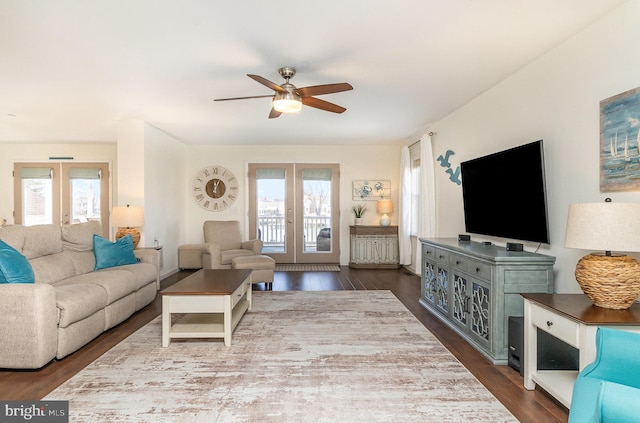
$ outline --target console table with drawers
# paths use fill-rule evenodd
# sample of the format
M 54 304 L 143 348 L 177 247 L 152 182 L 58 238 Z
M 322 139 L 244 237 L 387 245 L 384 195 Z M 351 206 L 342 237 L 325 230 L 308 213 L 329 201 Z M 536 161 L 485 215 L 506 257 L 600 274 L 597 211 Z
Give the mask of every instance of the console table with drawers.
M 523 251 L 507 251 L 504 247 L 471 241 L 459 241 L 454 238 L 421 238 L 422 252 L 421 291 L 420 303 L 477 349 L 494 364 L 508 364 L 508 316 L 523 316 L 524 308 L 522 293 L 553 293 L 553 268 L 555 257 Z

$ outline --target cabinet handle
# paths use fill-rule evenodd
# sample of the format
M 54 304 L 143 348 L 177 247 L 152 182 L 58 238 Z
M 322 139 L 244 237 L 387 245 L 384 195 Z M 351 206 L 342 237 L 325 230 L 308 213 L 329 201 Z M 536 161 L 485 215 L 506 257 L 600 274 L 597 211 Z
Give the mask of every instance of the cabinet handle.
M 551 321 L 547 321 L 546 323 L 548 327 L 549 327 L 553 326 L 553 322 Z
M 459 265 L 461 262 L 458 260 L 456 260 L 456 265 Z
M 475 270 L 477 273 L 480 272 L 481 269 L 478 267 L 477 266 Z
M 444 258 L 444 255 L 439 255 L 440 260 L 441 259 Z

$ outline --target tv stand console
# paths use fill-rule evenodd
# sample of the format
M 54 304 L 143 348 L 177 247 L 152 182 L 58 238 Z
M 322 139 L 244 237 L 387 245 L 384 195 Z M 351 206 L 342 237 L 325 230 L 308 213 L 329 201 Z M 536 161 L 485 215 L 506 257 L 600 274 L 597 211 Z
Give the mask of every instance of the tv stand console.
M 454 238 L 421 238 L 422 254 L 421 290 L 420 303 L 478 350 L 494 364 L 508 364 L 508 316 L 524 316 L 524 303 L 520 293 L 552 293 L 555 257 L 523 251 L 508 251 L 503 247 L 471 241 L 460 242 Z

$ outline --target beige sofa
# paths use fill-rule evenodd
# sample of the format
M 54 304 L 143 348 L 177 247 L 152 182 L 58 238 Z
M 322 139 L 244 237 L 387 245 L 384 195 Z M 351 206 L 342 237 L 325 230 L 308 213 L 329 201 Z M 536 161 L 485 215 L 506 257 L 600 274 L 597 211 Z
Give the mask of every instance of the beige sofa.
M 33 270 L 35 283 L 19 284 L 0 284 L 0 368 L 40 368 L 55 358 L 59 359 L 79 349 L 104 331 L 117 325 L 154 300 L 157 292 L 158 274 L 157 254 L 152 250 L 134 250 L 138 263 L 94 271 L 96 261 L 93 250 L 93 235 L 101 233 L 101 226 L 97 221 L 66 226 L 48 225 L 28 226 L 9 226 L 0 228 L 0 238 L 27 258 Z

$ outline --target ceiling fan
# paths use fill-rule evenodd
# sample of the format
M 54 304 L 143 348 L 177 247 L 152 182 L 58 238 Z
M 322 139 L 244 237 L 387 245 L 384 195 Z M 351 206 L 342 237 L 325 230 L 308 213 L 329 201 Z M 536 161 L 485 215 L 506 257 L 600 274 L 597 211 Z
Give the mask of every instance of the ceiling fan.
M 295 68 L 289 67 L 282 67 L 278 71 L 281 76 L 285 79 L 285 84 L 279 85 L 258 75 L 248 74 L 246 75 L 265 86 L 275 91 L 274 95 L 266 95 L 228 98 L 214 99 L 214 101 L 222 101 L 273 97 L 272 108 L 268 118 L 277 118 L 283 113 L 295 113 L 301 110 L 303 104 L 315 108 L 335 113 L 343 113 L 347 108 L 313 97 L 317 95 L 329 94 L 351 90 L 354 88 L 348 83 L 339 83 L 319 85 L 297 88 L 289 82 L 296 72 Z

